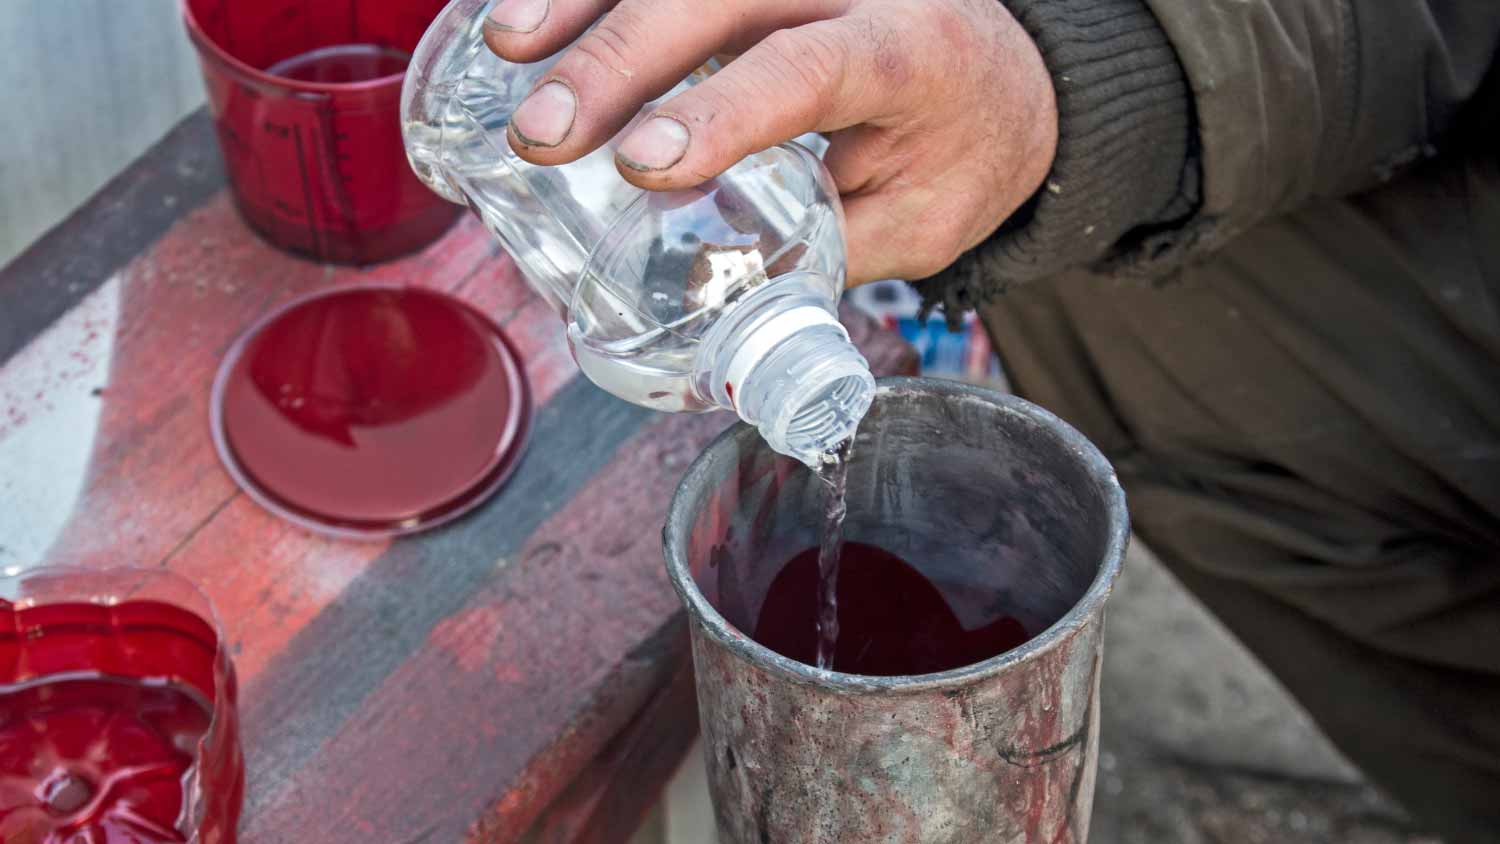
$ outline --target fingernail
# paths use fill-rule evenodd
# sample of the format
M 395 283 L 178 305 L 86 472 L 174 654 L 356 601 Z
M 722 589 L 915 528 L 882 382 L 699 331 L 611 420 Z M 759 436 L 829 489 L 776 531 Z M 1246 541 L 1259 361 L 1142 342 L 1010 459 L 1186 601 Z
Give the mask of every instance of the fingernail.
M 491 11 L 484 23 L 485 27 L 506 32 L 527 33 L 537 30 L 546 18 L 549 10 L 550 0 L 501 0 Z
M 633 131 L 618 147 L 616 155 L 625 166 L 635 170 L 645 171 L 666 169 L 677 163 L 685 154 L 690 138 L 689 130 L 682 122 L 669 117 L 652 117 Z
M 576 99 L 571 89 L 561 82 L 553 81 L 547 83 L 532 93 L 521 103 L 512 116 L 510 126 L 521 141 L 529 146 L 553 147 L 559 144 L 567 135 L 573 122 L 576 110 Z

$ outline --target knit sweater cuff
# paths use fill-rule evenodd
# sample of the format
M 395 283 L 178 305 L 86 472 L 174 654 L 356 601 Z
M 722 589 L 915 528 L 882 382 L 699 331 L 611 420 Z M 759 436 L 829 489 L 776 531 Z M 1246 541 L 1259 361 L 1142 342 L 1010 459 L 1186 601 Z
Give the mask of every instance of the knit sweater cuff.
M 992 237 L 922 285 L 930 303 L 943 303 L 954 316 L 1003 290 L 1005 286 L 1049 276 L 1067 268 L 1109 261 L 1130 264 L 1132 250 L 1148 249 L 1151 231 L 1186 217 L 1197 204 L 1197 167 L 1193 157 L 1192 105 L 1185 74 L 1166 35 L 1143 0 L 1003 0 L 1006 6 L 1036 42 L 1052 76 L 1058 105 L 1059 138 L 1053 167 L 1041 190 Z

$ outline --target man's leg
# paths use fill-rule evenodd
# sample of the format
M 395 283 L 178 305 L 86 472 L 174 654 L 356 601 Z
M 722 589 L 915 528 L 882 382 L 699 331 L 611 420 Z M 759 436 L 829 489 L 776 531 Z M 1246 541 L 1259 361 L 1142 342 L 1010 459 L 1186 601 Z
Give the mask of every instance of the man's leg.
M 1139 483 L 1130 492 L 1140 535 L 1177 577 L 1245 643 L 1315 717 L 1328 735 L 1352 761 L 1454 844 L 1500 841 L 1500 672 L 1444 665 L 1442 652 L 1427 660 L 1368 643 L 1371 637 L 1317 617 L 1315 592 L 1359 595 L 1401 588 L 1424 589 L 1421 575 L 1400 574 L 1385 584 L 1378 582 L 1388 570 L 1431 567 L 1433 578 L 1446 579 L 1459 570 L 1496 568 L 1497 560 L 1396 559 L 1367 571 L 1316 562 L 1297 549 L 1266 541 L 1266 522 L 1275 520 L 1257 501 L 1228 503 L 1220 496 L 1205 497 Z M 1485 597 L 1455 603 L 1409 621 L 1454 637 L 1487 636 L 1494 643 L 1493 629 L 1500 616 L 1500 598 L 1490 582 Z M 1390 598 L 1375 599 L 1388 608 Z
M 1124 284 L 1082 276 L 1013 291 L 983 313 L 1018 390 L 1074 422 L 1112 457 L 1128 492 L 1135 528 L 1181 579 L 1278 675 L 1354 762 L 1454 842 L 1500 841 L 1500 236 L 1500 182 L 1492 163 L 1468 163 L 1430 171 L 1356 202 L 1323 204 L 1250 233 L 1211 262 L 1158 286 Z

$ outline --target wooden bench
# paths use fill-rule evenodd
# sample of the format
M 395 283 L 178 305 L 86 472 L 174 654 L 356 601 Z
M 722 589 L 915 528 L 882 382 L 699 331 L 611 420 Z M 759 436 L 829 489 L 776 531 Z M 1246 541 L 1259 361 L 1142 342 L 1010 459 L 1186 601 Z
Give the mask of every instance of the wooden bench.
M 246 229 L 226 190 L 210 121 L 202 112 L 186 120 L 82 208 L 0 272 L 0 510 L 0 566 L 48 563 L 165 566 L 198 582 L 217 605 L 231 641 L 240 683 L 249 786 L 241 841 L 254 843 L 621 842 L 628 840 L 695 737 L 696 715 L 683 616 L 664 575 L 659 537 L 668 499 L 687 464 L 731 420 L 725 416 L 658 415 L 615 399 L 577 375 L 556 316 L 527 289 L 493 238 L 470 216 L 421 254 L 371 268 L 328 267 L 279 252 Z M 230 342 L 262 313 L 308 290 L 371 281 L 396 282 L 448 290 L 497 316 L 523 356 L 539 409 L 524 463 L 497 496 L 474 513 L 446 527 L 398 541 L 348 542 L 314 536 L 267 514 L 237 489 L 217 461 L 208 430 L 209 383 Z M 845 314 L 851 331 L 881 373 L 914 373 L 917 361 L 909 346 L 863 317 Z

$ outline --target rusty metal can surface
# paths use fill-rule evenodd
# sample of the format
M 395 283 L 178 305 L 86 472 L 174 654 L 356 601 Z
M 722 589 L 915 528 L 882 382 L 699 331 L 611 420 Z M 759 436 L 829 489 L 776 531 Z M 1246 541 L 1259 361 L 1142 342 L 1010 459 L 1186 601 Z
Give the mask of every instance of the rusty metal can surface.
M 956 670 L 915 676 L 871 677 L 827 671 L 788 659 L 758 644 L 743 631 L 780 567 L 796 550 L 817 544 L 823 485 L 805 468 L 770 451 L 754 430 L 741 424 L 722 435 L 691 467 L 674 497 L 663 538 L 669 576 L 688 610 L 709 782 L 721 844 L 965 844 L 1086 842 L 1098 749 L 1098 691 L 1104 604 L 1120 567 L 1129 535 L 1124 496 L 1106 459 L 1081 434 L 1051 414 L 1023 400 L 957 382 L 886 378 L 856 440 L 850 471 L 845 539 L 868 542 L 920 563 L 929 580 L 965 583 L 963 601 L 1004 600 L 1037 635 L 1011 651 Z

